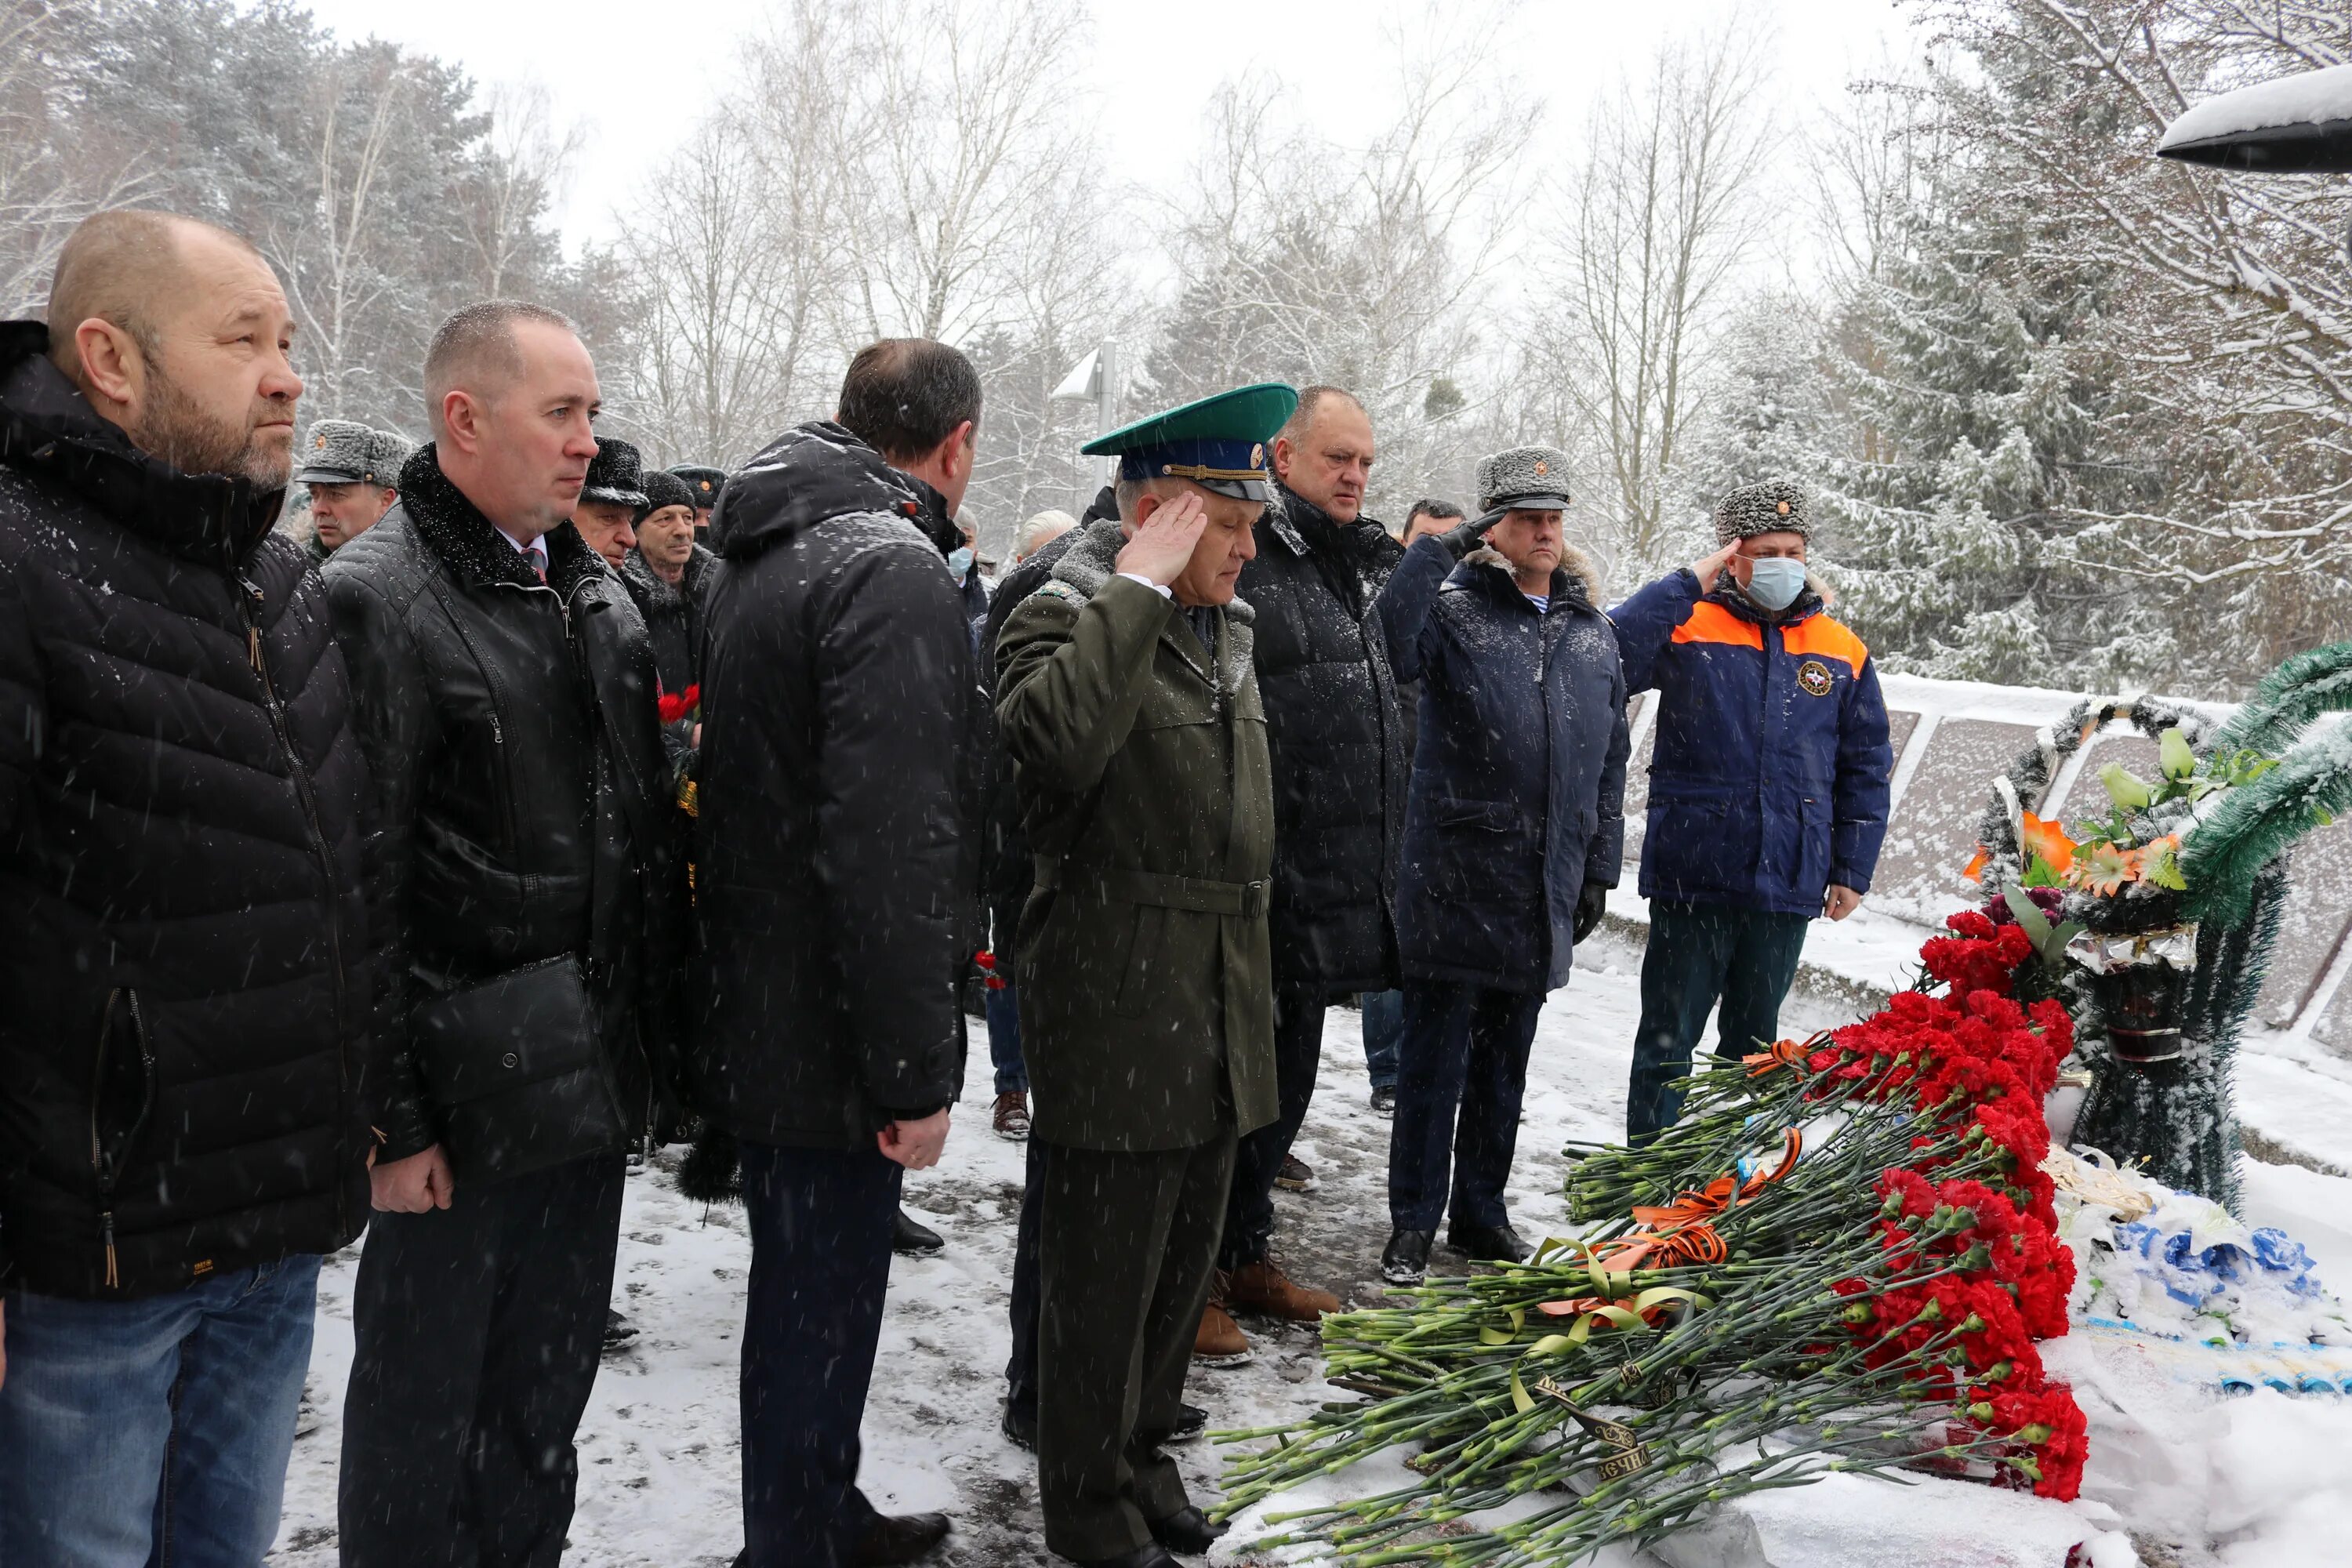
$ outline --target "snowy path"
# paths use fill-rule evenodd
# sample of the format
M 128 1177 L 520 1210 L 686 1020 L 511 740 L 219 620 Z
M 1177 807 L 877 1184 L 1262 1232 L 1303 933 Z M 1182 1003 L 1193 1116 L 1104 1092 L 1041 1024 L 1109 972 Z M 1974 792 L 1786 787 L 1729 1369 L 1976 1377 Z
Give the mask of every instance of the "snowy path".
M 616 1303 L 643 1331 L 637 1342 L 605 1361 L 581 1433 L 582 1481 L 568 1563 L 582 1568 L 725 1568 L 741 1543 L 735 1375 L 749 1246 L 739 1211 L 686 1203 L 659 1169 L 632 1173 L 623 1223 Z M 949 1547 L 932 1561 L 971 1568 L 1044 1564 L 1032 1458 L 1003 1438 L 998 1426 L 1008 1340 L 1005 1307 L 1024 1151 L 989 1133 L 990 1069 L 977 1023 L 965 1094 L 944 1165 L 908 1181 L 907 1205 L 948 1239 L 947 1251 L 929 1260 L 897 1259 L 865 1433 L 864 1487 L 885 1511 L 943 1509 L 957 1521 Z M 1618 1136 L 1637 1000 L 1638 955 L 1629 947 L 1597 942 L 1580 953 L 1576 981 L 1550 999 L 1537 1040 L 1509 1205 L 1523 1235 L 1548 1235 L 1562 1222 L 1560 1148 L 1568 1140 Z M 1387 1233 L 1384 1191 L 1388 1122 L 1370 1113 L 1357 1014 L 1334 1007 L 1328 1018 L 1320 1085 L 1297 1151 L 1320 1177 L 1315 1192 L 1280 1194 L 1276 1249 L 1297 1274 L 1362 1304 L 1379 1296 L 1377 1259 Z M 351 1249 L 326 1267 L 311 1379 L 316 1421 L 297 1444 L 276 1562 L 289 1568 L 329 1568 L 334 1562 L 334 1485 L 342 1394 L 351 1359 L 350 1297 L 358 1251 Z M 1335 1395 L 1320 1380 L 1311 1331 L 1248 1321 L 1258 1356 L 1244 1368 L 1195 1373 L 1188 1397 L 1212 1411 L 1212 1427 L 1269 1425 Z M 2352 1280 L 2351 1183 L 2300 1171 L 2249 1185 L 2254 1203 L 2276 1196 L 2282 1222 L 2307 1239 L 2335 1284 Z M 1221 1456 L 1204 1440 L 1182 1452 L 1196 1500 L 1211 1495 Z M 1792 998 L 1784 1032 L 1843 1022 L 1852 1014 Z M 1441 1249 L 1438 1268 L 1463 1267 Z

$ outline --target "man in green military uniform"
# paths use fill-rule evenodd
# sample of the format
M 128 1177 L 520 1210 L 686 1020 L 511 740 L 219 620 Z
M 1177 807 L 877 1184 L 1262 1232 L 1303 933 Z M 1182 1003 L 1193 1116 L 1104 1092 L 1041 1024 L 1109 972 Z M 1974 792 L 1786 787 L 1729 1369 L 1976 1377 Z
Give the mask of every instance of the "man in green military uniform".
M 1119 457 L 1118 516 L 1090 525 L 1041 588 L 1012 613 L 997 641 L 998 716 L 1005 752 L 1014 761 L 1037 876 L 1016 935 L 1016 990 L 1033 1089 L 1043 1264 L 1038 1452 L 1047 1546 L 1067 1559 L 1105 1568 L 1159 1568 L 1172 1550 L 1203 1552 L 1215 1535 L 1159 1444 L 1173 1429 L 1226 1202 L 1237 1137 L 1276 1119 L 1267 910 L 1274 813 L 1265 722 L 1253 668 L 1250 609 L 1233 595 L 1271 484 L 1264 447 L 1297 403 L 1292 388 L 1269 384 L 1221 395 L 1111 433 L 1084 449 Z

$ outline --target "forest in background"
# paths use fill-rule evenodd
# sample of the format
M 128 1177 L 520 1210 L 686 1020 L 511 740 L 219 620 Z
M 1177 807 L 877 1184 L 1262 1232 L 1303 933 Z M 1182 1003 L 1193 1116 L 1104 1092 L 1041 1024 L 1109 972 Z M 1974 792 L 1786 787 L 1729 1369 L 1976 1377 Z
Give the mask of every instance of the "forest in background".
M 2234 696 L 2284 655 L 2352 632 L 2352 181 L 2222 175 L 2152 160 L 2158 132 L 2185 104 L 2240 84 L 2352 59 L 2352 12 L 2338 0 L 1907 0 L 1913 52 L 1853 81 L 1831 112 L 1801 112 L 1771 64 L 1769 11 L 1673 41 L 1568 124 L 1496 58 L 1509 5 L 1398 13 L 1383 128 L 1344 144 L 1301 122 L 1278 75 L 1252 69 L 1221 84 L 1181 166 L 1182 203 L 1112 180 L 1096 124 L 1118 106 L 1069 96 L 1090 41 L 1080 0 L 780 0 L 723 93 L 633 206 L 592 234 L 558 235 L 551 200 L 580 144 L 530 89 L 479 84 L 428 55 L 330 32 L 282 0 L 0 0 L 0 310 L 38 315 L 58 242 L 89 210 L 131 202 L 197 214 L 250 236 L 281 272 L 299 322 L 306 418 L 340 415 L 423 435 L 417 371 L 433 325 L 467 298 L 525 294 L 571 313 L 598 357 L 612 428 L 666 461 L 740 462 L 787 423 L 826 413 L 848 352 L 877 334 L 937 335 L 971 353 L 988 384 L 982 466 L 969 505 L 992 554 L 1027 513 L 1089 492 L 1095 407 L 1048 395 L 1087 352 L 1118 343 L 1128 413 L 1252 379 L 1337 382 L 1364 398 L 1381 442 L 1371 510 L 1393 518 L 1423 493 L 1465 501 L 1476 455 L 1521 439 L 1559 443 L 1579 468 L 1572 530 L 1609 563 L 1615 593 L 1706 549 L 1713 496 L 1767 473 L 1798 473 L 1822 498 L 1816 549 L 1848 619 L 1892 670 L 2012 683 Z

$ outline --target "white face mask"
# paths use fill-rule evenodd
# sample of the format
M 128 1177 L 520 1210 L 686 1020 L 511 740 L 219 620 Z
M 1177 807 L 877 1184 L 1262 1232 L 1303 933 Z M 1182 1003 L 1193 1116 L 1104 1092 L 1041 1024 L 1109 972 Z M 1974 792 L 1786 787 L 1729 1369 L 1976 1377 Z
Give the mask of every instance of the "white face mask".
M 970 573 L 975 554 L 971 547 L 961 546 L 949 553 L 946 559 L 952 576 L 959 583 L 963 582 Z
M 1765 609 L 1775 612 L 1786 609 L 1796 601 L 1805 586 L 1807 573 L 1803 561 L 1782 557 L 1751 559 L 1746 592 L 1751 599 Z

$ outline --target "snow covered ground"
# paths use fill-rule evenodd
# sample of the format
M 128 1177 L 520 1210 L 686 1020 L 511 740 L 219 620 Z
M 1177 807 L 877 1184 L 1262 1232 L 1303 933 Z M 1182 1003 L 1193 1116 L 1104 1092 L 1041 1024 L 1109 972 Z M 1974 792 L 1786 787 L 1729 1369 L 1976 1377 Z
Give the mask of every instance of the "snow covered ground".
M 569 1562 L 583 1568 L 724 1568 L 740 1546 L 735 1373 L 749 1246 L 739 1211 L 687 1203 L 659 1167 L 632 1173 L 622 1229 L 616 1302 L 643 1332 L 605 1362 L 581 1433 L 582 1481 Z M 1022 1178 L 1022 1148 L 989 1133 L 990 1065 L 976 1025 L 966 1092 L 944 1164 L 908 1181 L 907 1205 L 948 1239 L 943 1255 L 896 1263 L 866 1429 L 865 1488 L 884 1510 L 944 1510 L 957 1531 L 937 1561 L 973 1568 L 1044 1563 L 1032 1458 L 1000 1434 L 1007 1284 Z M 2177 1441 L 2198 1485 L 2196 1507 L 2163 1510 L 2179 1529 L 2210 1535 L 2167 1549 L 2164 1532 L 2143 1541 L 2147 1563 L 2190 1568 L 2298 1568 L 2343 1559 L 2319 1551 L 2348 1505 L 2342 1457 L 2352 1449 L 2352 1402 L 2292 1401 L 2269 1393 L 2224 1409 Z M 1600 940 L 1580 952 L 1576 981 L 1550 1000 L 1536 1042 L 1510 1205 L 1521 1231 L 1535 1237 L 1561 1226 L 1561 1146 L 1569 1140 L 1618 1136 L 1637 1000 L 1637 952 Z M 1280 1195 L 1276 1249 L 1295 1272 L 1360 1304 L 1379 1297 L 1388 1122 L 1370 1113 L 1357 1014 L 1333 1008 L 1327 1027 L 1320 1088 L 1297 1150 L 1321 1178 L 1315 1192 Z M 354 1247 L 325 1268 L 306 1430 L 297 1443 L 275 1564 L 327 1568 L 334 1560 L 334 1489 L 342 1395 L 350 1363 Z M 1195 1372 L 1188 1397 L 1212 1411 L 1212 1427 L 1266 1426 L 1337 1395 L 1320 1381 L 1312 1331 L 1249 1321 L 1257 1358 L 1244 1368 Z M 2352 1179 L 2248 1163 L 2250 1221 L 2282 1226 L 2306 1244 L 2338 1292 L 2352 1285 Z M 1865 1568 L 1888 1561 L 1871 1524 L 1916 1494 L 1857 1481 L 1790 1495 L 1811 1532 L 1786 1568 Z M 1782 1018 L 1789 1032 L 1846 1021 L 1851 1006 L 1795 997 Z M 1221 1456 L 1206 1440 L 1183 1452 L 1196 1500 L 1212 1497 Z M 2309 1131 L 2339 1166 L 2352 1170 L 2352 1121 Z M 1622 1552 L 1604 1563 L 1654 1562 Z M 1439 1268 L 1464 1267 L 1441 1248 Z

